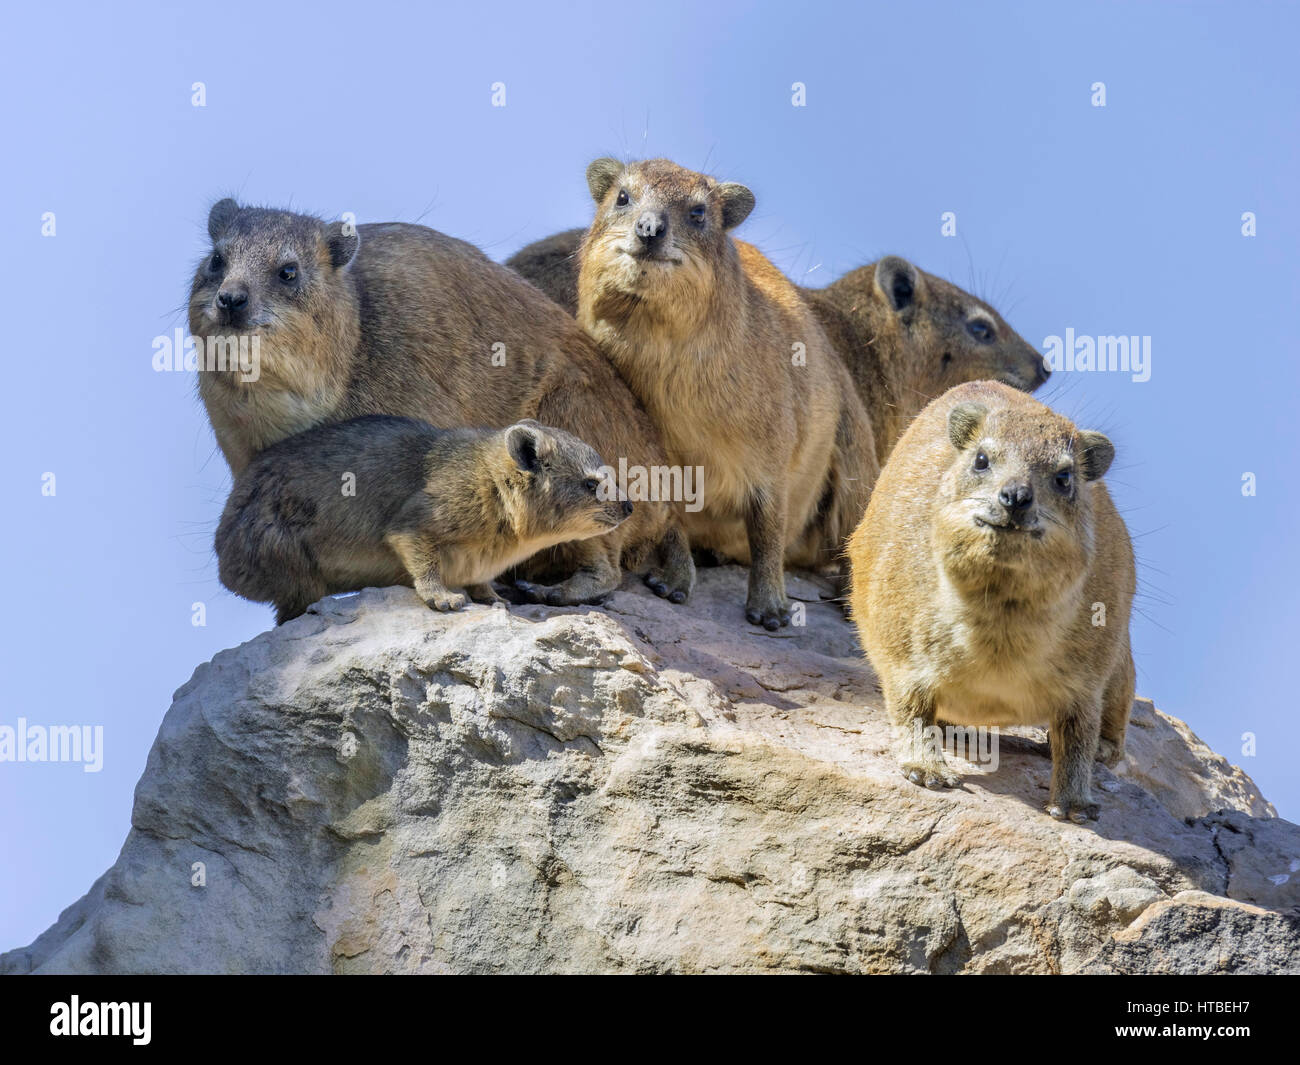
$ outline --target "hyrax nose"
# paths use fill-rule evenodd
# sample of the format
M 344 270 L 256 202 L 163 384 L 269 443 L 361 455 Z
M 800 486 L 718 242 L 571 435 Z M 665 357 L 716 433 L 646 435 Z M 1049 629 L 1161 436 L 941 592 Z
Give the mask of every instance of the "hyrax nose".
M 1032 488 L 1027 482 L 1009 482 L 999 490 L 998 501 L 1010 512 L 1022 512 L 1033 503 L 1033 493 Z
M 244 307 L 248 300 L 248 292 L 246 288 L 221 289 L 217 296 L 217 303 L 223 310 L 236 311 Z
M 647 244 L 651 243 L 665 232 L 667 227 L 667 220 L 664 215 L 653 211 L 644 211 L 638 219 L 635 225 L 635 231 L 638 238 Z
M 624 500 L 622 503 L 622 511 L 625 516 L 631 515 L 633 511 L 633 504 L 631 500 Z

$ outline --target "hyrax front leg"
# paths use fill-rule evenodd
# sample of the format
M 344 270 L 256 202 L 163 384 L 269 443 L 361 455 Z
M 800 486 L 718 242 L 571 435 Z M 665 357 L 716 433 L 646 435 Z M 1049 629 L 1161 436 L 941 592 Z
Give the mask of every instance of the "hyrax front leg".
M 413 579 L 415 591 L 428 606 L 439 611 L 452 611 L 461 609 L 467 603 L 467 598 L 463 593 L 451 590 L 443 583 L 439 553 L 435 545 L 416 535 L 403 533 L 389 535 L 387 542 Z
M 686 534 L 674 516 L 655 551 L 655 565 L 644 577 L 645 584 L 657 595 L 675 604 L 684 603 L 689 596 L 695 580 L 695 566 Z
M 746 608 L 747 620 L 770 631 L 789 624 L 791 614 L 790 605 L 785 592 L 783 560 L 785 548 L 786 516 L 786 487 L 782 484 L 753 489 L 746 518 L 746 528 L 751 560 Z
M 944 758 L 941 741 L 936 726 L 936 703 L 933 691 L 921 686 L 913 686 L 897 694 L 886 690 L 887 709 L 893 722 L 902 731 L 900 761 L 904 776 L 914 784 L 936 790 L 957 785 L 959 780 L 949 769 Z
M 610 558 L 611 548 L 593 539 L 575 545 L 575 554 L 578 560 L 574 574 L 562 582 L 552 585 L 542 585 L 523 580 L 516 581 L 516 586 L 530 601 L 554 605 L 574 605 L 599 601 L 619 586 L 622 578 L 621 568 Z
M 1048 814 L 1058 820 L 1068 819 L 1080 824 L 1099 817 L 1099 807 L 1091 798 L 1091 780 L 1092 764 L 1097 748 L 1101 716 L 1101 705 L 1085 703 L 1071 706 L 1053 718 L 1049 731 L 1052 760 L 1052 775 Z

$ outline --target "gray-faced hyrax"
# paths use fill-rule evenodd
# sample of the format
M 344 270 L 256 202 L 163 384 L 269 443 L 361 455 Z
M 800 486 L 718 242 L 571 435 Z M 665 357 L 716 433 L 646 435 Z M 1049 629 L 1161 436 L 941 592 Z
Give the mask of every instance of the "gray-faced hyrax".
M 1084 431 L 1032 398 L 997 382 L 961 384 L 928 405 L 903 433 L 878 481 L 866 514 L 851 540 L 852 610 L 865 650 L 880 677 L 889 715 L 904 733 L 902 767 L 909 780 L 932 788 L 956 784 L 932 731 L 937 721 L 962 726 L 1048 724 L 1053 764 L 1049 814 L 1079 822 L 1098 813 L 1089 791 L 1094 757 L 1113 765 L 1121 756 L 1136 681 L 1128 631 L 1136 570 L 1128 532 L 1101 479 L 1113 460 L 1113 445 L 1101 433 Z
M 410 415 L 441 427 L 503 427 L 528 417 L 573 433 L 616 464 L 625 459 L 629 470 L 665 469 L 666 457 L 653 424 L 609 362 L 574 320 L 529 284 L 470 245 L 421 226 L 393 223 L 353 227 L 291 212 L 245 207 L 228 198 L 213 206 L 208 225 L 213 248 L 194 271 L 189 308 L 190 331 L 204 350 L 198 388 L 225 458 L 236 475 L 267 445 L 319 424 L 370 414 Z M 623 569 L 643 573 L 655 592 L 679 603 L 690 593 L 695 573 L 680 521 L 680 503 L 652 500 L 636 507 L 631 518 L 608 536 L 559 545 L 529 559 L 521 571 L 534 582 L 563 577 L 557 585 L 520 584 L 529 597 L 558 604 L 596 600 L 619 585 Z M 218 357 L 242 338 L 248 348 L 257 343 L 256 371 L 250 375 L 233 359 Z
M 883 464 L 905 426 L 927 403 L 955 385 L 973 380 L 998 380 L 1027 392 L 1044 383 L 1050 373 L 1041 354 L 1023 340 L 991 306 L 947 281 L 919 269 L 899 256 L 888 256 L 847 273 L 823 289 L 800 288 L 849 371 L 865 407 L 874 434 L 878 461 Z M 571 312 L 577 314 L 577 281 L 580 249 L 586 230 L 573 228 L 526 246 L 505 262 Z
M 791 612 L 785 589 L 784 564 L 840 572 L 845 541 L 862 514 L 877 468 L 872 431 L 860 400 L 816 318 L 792 284 L 754 247 L 731 239 L 730 233 L 752 210 L 754 195 L 741 184 L 721 183 L 662 159 L 626 165 L 602 158 L 587 168 L 589 186 L 598 209 L 582 247 L 578 286 L 578 320 L 609 357 L 655 421 L 673 463 L 703 468 L 702 508 L 684 517 L 692 546 L 711 549 L 751 565 L 745 612 L 749 621 L 772 630 L 789 623 Z
M 440 430 L 415 419 L 372 415 L 320 426 L 278 441 L 257 454 L 237 477 L 214 538 L 222 584 L 247 599 L 275 603 L 278 624 L 296 617 L 321 596 L 373 586 L 409 584 L 435 610 L 459 610 L 468 595 L 478 601 L 498 602 L 490 582 L 506 569 L 549 545 L 611 533 L 633 512 L 633 504 L 603 491 L 602 459 L 594 449 L 566 432 L 528 420 L 502 430 Z

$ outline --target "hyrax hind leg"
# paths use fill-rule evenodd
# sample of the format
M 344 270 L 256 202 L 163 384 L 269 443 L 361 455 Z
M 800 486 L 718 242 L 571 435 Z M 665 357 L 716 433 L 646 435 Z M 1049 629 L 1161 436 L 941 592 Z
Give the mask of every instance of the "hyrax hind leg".
M 448 588 L 443 582 L 437 548 L 420 536 L 409 533 L 394 533 L 387 536 L 386 541 L 413 579 L 415 591 L 430 608 L 440 611 L 459 610 L 467 603 L 466 594 Z
M 1053 718 L 1049 731 L 1052 762 L 1052 776 L 1047 813 L 1057 820 L 1069 819 L 1080 824 L 1089 819 L 1096 820 L 1100 809 L 1091 796 L 1092 765 L 1097 747 L 1101 717 L 1100 703 L 1082 702 L 1071 705 Z
M 763 487 L 755 487 L 752 492 L 746 517 L 746 530 L 751 560 L 745 616 L 749 622 L 773 631 L 789 623 L 791 615 L 790 604 L 785 592 L 784 563 L 787 510 L 787 493 L 785 484 L 774 484 Z
M 281 625 L 304 614 L 308 607 L 329 593 L 324 581 L 299 583 L 281 597 L 275 598 L 276 624 Z
M 621 566 L 610 556 L 615 552 L 598 537 L 572 545 L 572 556 L 576 561 L 576 570 L 570 577 L 559 583 L 551 585 L 536 584 L 525 580 L 516 580 L 516 586 L 530 601 L 554 605 L 572 605 L 597 602 L 616 589 L 622 581 Z
M 786 555 L 787 564 L 806 567 L 831 578 L 835 585 L 836 598 L 845 614 L 849 615 L 850 577 L 846 553 L 848 541 L 865 513 L 871 490 L 879 474 L 875 446 L 868 419 L 855 397 L 841 412 L 830 466 L 816 513 L 798 542 Z
M 1102 716 L 1097 754 L 1097 760 L 1108 766 L 1115 766 L 1124 757 L 1126 730 L 1135 693 L 1135 669 L 1131 652 L 1126 650 L 1123 660 L 1111 676 L 1103 693 Z
M 686 533 L 674 516 L 666 528 L 655 552 L 655 564 L 644 578 L 646 584 L 655 594 L 676 604 L 685 602 L 693 588 L 695 577 L 695 567 Z
M 914 784 L 935 790 L 958 785 L 958 779 L 949 769 L 943 755 L 942 744 L 936 725 L 937 708 L 933 691 L 921 685 L 912 685 L 898 691 L 887 685 L 885 690 L 886 706 L 892 722 L 901 733 L 900 763 L 904 776 Z

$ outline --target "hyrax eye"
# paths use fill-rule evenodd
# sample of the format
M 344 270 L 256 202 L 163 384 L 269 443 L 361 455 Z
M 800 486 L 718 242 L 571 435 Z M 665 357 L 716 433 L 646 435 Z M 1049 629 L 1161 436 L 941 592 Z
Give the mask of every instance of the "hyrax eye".
M 1055 476 L 1055 481 L 1057 488 L 1063 492 L 1068 492 L 1072 485 L 1072 471 L 1068 470 L 1061 470 Z
M 282 266 L 279 272 L 279 277 L 281 281 L 287 284 L 292 282 L 296 279 L 298 272 L 298 265 L 295 263 L 289 263 Z
M 584 488 L 589 492 L 593 494 L 597 493 L 601 483 L 599 479 L 595 478 L 589 478 L 584 481 Z
M 211 272 L 216 273 L 220 272 L 224 268 L 225 262 L 223 256 L 218 252 L 213 252 L 209 266 Z
M 992 341 L 995 335 L 993 327 L 987 322 L 982 319 L 973 319 L 968 322 L 966 327 L 968 332 L 973 338 L 982 343 L 987 343 Z
M 707 216 L 707 211 L 705 205 L 698 204 L 691 207 L 689 214 L 690 221 L 697 225 L 703 225 Z
M 988 469 L 990 464 L 988 457 L 982 450 L 976 454 L 973 466 L 974 470 L 979 471 L 984 471 Z
M 626 206 L 629 202 L 629 197 L 626 190 L 621 189 L 616 199 L 616 206 Z

